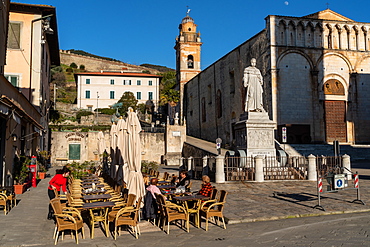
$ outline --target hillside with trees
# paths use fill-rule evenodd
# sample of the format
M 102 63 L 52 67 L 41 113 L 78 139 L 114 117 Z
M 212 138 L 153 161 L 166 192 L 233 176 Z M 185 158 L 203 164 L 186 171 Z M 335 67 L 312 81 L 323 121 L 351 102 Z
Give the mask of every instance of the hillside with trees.
M 59 66 L 52 68 L 51 72 L 52 78 L 50 95 L 53 102 L 54 102 L 54 91 L 56 95 L 55 102 L 63 103 L 64 106 L 57 111 L 53 110 L 51 113 L 51 121 L 59 126 L 65 124 L 85 124 L 80 121 L 86 117 L 94 117 L 97 111 L 91 112 L 84 110 L 77 110 L 73 104 L 76 104 L 77 92 L 76 84 L 74 74 L 88 71 L 86 64 L 82 64 L 81 61 L 86 61 L 90 58 L 109 63 L 123 63 L 115 59 L 98 56 L 79 50 L 69 50 L 74 53 L 79 57 L 89 56 L 79 62 L 71 60 L 72 62 L 68 64 L 62 64 Z M 176 82 L 176 73 L 173 69 L 158 65 L 146 64 L 139 66 L 134 66 L 130 67 L 126 64 L 132 72 L 159 74 L 162 77 L 159 88 L 159 107 L 158 112 L 162 122 L 165 117 L 169 107 L 175 107 L 179 101 L 179 91 L 175 90 Z M 134 94 L 130 92 L 125 92 L 111 109 L 98 109 L 100 116 L 106 115 L 108 117 L 117 112 L 124 116 L 129 106 L 140 112 L 144 119 L 148 119 L 148 115 L 154 114 L 154 104 L 137 104 L 138 100 L 135 98 Z M 152 121 L 157 117 L 153 116 Z M 55 92 L 54 87 L 56 88 Z

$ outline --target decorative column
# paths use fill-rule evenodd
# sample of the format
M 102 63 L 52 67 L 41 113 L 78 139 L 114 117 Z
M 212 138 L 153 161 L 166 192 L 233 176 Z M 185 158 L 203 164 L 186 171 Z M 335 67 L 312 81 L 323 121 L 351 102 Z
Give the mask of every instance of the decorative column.
M 313 181 L 317 181 L 317 176 L 316 161 L 316 157 L 314 155 L 310 154 L 308 157 L 308 180 Z
M 216 172 L 215 177 L 216 183 L 225 183 L 225 179 L 224 162 L 224 156 L 220 155 L 219 154 L 216 158 Z
M 353 180 L 352 179 L 351 169 L 350 156 L 346 154 L 342 156 L 342 160 L 343 168 L 346 168 L 344 169 L 344 173 L 345 175 L 346 173 L 348 181 L 349 180 Z
M 208 175 L 208 157 L 206 156 L 205 155 L 202 159 L 203 165 L 202 172 L 202 176 L 204 175 Z
M 258 182 L 264 182 L 264 178 L 263 165 L 263 161 L 264 157 L 262 156 L 255 156 L 255 181 Z

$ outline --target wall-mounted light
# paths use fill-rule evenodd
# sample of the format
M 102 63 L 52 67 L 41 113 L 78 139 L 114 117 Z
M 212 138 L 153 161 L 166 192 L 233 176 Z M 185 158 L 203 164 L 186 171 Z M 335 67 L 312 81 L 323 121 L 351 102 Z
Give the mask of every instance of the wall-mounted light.
M 15 143 L 17 140 L 17 135 L 16 134 L 12 134 L 12 138 Z

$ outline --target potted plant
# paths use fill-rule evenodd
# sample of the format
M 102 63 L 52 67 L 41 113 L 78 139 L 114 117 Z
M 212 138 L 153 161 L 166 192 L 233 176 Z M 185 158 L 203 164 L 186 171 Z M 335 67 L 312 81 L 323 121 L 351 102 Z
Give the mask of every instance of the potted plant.
M 40 179 L 44 179 L 46 175 L 47 170 L 45 166 L 41 164 L 40 164 L 38 168 L 38 176 Z
M 15 172 L 14 170 L 15 175 L 15 179 L 14 190 L 15 194 L 21 194 L 25 191 L 26 187 L 26 182 L 29 176 L 29 169 L 30 159 L 26 157 L 21 157 L 21 159 L 16 161 L 15 164 Z

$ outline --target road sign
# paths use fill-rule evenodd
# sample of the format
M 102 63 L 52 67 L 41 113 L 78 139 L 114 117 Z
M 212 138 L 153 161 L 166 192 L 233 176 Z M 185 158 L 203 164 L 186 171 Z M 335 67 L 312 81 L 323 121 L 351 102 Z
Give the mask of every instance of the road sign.
M 337 189 L 341 189 L 345 187 L 345 174 L 337 174 L 335 175 L 334 176 L 334 188 Z
M 287 128 L 286 127 L 282 127 L 282 142 L 285 143 L 287 142 Z

